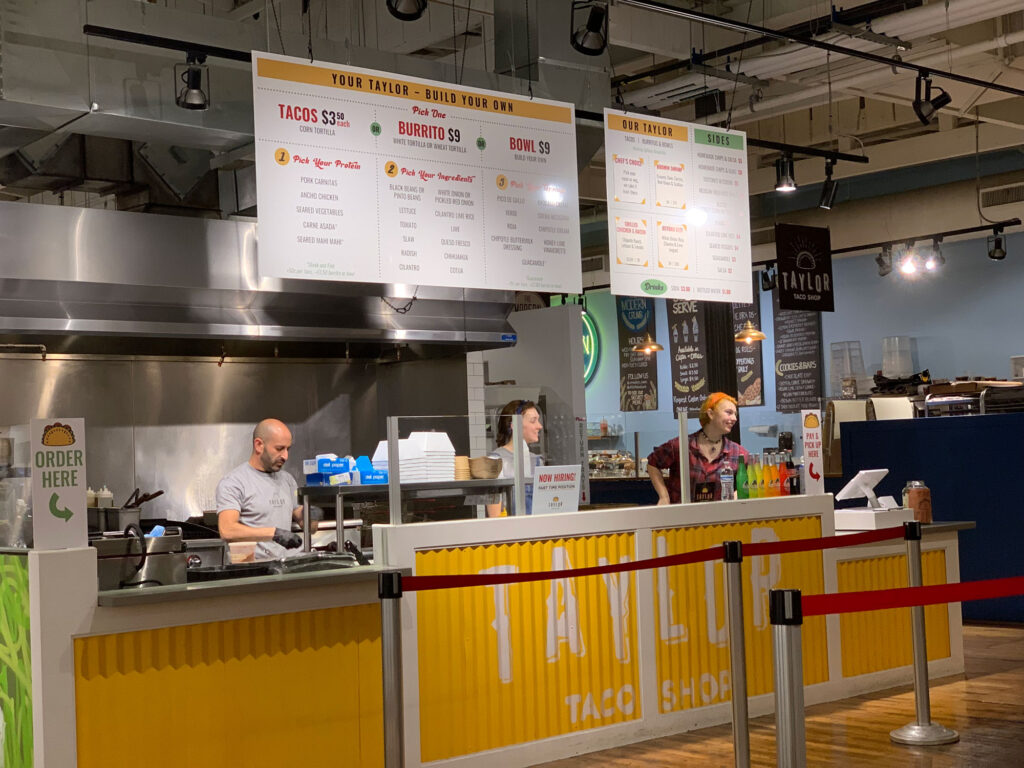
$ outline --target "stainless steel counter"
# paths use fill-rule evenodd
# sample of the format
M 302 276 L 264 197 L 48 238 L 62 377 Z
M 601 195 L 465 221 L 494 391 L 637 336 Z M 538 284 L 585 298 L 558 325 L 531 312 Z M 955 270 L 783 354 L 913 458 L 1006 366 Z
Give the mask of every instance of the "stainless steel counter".
M 108 607 L 123 607 L 247 594 L 354 584 L 370 581 L 376 582 L 379 572 L 394 570 L 371 565 L 298 574 L 281 574 L 159 587 L 102 591 L 98 593 L 97 605 Z M 406 569 L 402 575 L 410 573 Z

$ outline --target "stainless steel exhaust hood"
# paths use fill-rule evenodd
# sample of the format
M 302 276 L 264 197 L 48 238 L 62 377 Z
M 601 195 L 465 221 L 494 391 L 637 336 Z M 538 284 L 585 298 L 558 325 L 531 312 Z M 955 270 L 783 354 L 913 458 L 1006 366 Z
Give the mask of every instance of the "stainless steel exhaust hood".
M 514 292 L 258 278 L 257 225 L 251 223 L 0 202 L 0 334 L 5 340 L 32 341 L 42 338 L 149 339 L 143 347 L 166 353 L 158 339 L 233 342 L 251 352 L 258 343 L 281 347 L 291 343 L 333 357 L 341 356 L 340 342 L 361 345 L 366 357 L 381 357 L 381 350 L 409 344 L 416 357 L 513 345 L 514 333 L 506 318 L 514 299 Z

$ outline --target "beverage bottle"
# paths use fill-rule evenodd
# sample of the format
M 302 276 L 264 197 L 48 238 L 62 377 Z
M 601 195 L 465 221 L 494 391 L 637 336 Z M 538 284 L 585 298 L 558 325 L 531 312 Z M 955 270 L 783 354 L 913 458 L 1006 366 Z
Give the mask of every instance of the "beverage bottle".
M 752 457 L 753 461 L 752 469 L 748 474 L 750 477 L 749 486 L 749 494 L 750 498 L 761 498 L 763 486 L 763 472 L 759 454 L 754 453 Z
M 798 495 L 802 495 L 805 491 L 803 477 L 804 461 L 802 456 L 800 459 L 793 462 L 793 471 L 794 475 L 792 493 Z
M 790 495 L 790 487 L 791 461 L 787 461 L 787 452 L 783 451 L 780 457 L 778 465 L 779 479 L 779 487 L 780 495 Z
M 737 470 L 735 478 L 736 494 L 736 499 L 745 499 L 749 498 L 749 481 L 746 463 L 742 454 L 738 458 Z
M 719 473 L 719 480 L 721 488 L 721 500 L 731 500 L 735 498 L 735 477 L 729 460 L 725 459 L 722 463 Z
M 794 462 L 792 450 L 788 450 L 785 456 L 788 478 L 788 494 L 795 495 L 799 494 L 799 470 Z
M 777 454 L 773 451 L 766 453 L 766 465 L 764 471 L 766 478 L 765 484 L 766 490 L 765 496 L 776 497 L 780 495 L 779 486 L 779 478 L 777 462 Z

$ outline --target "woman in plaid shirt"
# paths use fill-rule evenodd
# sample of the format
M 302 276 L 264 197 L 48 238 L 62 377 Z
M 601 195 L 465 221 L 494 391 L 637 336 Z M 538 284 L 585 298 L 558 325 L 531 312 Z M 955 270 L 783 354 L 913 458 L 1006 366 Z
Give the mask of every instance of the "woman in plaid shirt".
M 699 413 L 700 429 L 688 436 L 691 501 L 721 499 L 721 487 L 718 480 L 720 471 L 727 461 L 735 474 L 740 455 L 749 466 L 749 455 L 746 450 L 726 437 L 737 421 L 737 400 L 728 394 L 717 392 L 710 395 L 702 405 Z M 680 469 L 680 454 L 679 437 L 673 439 L 655 448 L 648 458 L 648 474 L 658 495 L 658 505 L 676 504 L 681 502 L 679 475 Z M 666 478 L 664 471 L 670 472 Z

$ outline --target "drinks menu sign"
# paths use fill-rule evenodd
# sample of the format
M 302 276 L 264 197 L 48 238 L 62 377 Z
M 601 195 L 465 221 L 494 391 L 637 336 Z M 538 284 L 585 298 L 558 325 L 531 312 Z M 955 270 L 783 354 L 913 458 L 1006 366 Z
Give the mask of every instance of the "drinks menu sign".
M 681 409 L 692 411 L 698 409 L 709 393 L 707 355 L 707 334 L 705 313 L 699 301 L 671 300 L 667 302 L 670 343 L 673 412 L 677 413 Z
M 574 111 L 570 104 L 463 87 L 365 69 L 253 52 L 254 113 L 259 216 L 259 276 L 290 278 L 559 292 L 581 292 L 580 247 Z
M 750 302 L 752 293 L 750 279 L 751 261 L 746 140 L 744 133 L 650 117 L 604 110 L 611 288 L 616 295 L 656 296 L 726 302 Z
M 633 351 L 632 346 L 645 342 L 649 333 L 651 340 L 656 340 L 654 317 L 654 299 L 640 297 L 619 297 L 616 302 L 618 319 L 618 335 L 620 350 L 620 408 L 623 412 L 658 410 L 657 358 L 655 354 Z

